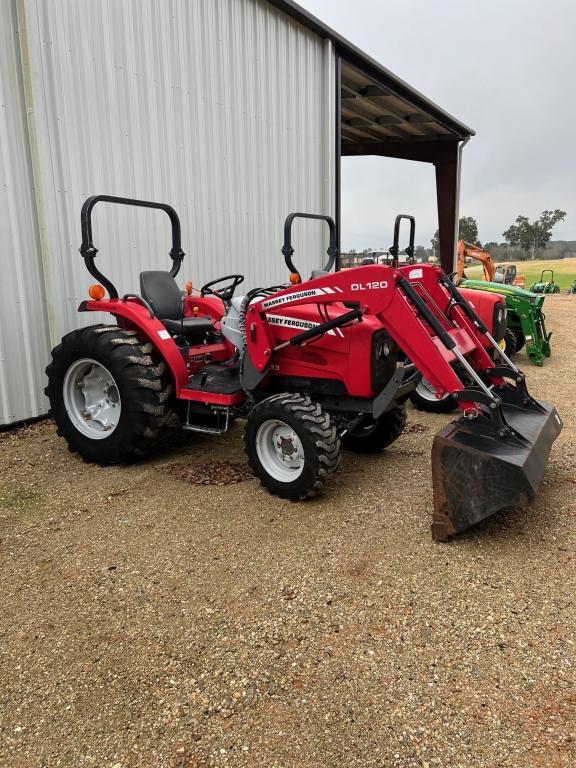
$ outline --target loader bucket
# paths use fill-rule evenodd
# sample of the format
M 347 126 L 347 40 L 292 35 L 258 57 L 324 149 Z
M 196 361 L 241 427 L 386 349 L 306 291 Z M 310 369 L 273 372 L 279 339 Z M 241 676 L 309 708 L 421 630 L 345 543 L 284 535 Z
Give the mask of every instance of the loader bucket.
M 496 428 L 490 417 L 482 415 L 472 421 L 462 417 L 442 429 L 434 438 L 432 453 L 434 507 L 432 533 L 434 540 L 443 541 L 502 509 L 527 505 L 533 503 L 545 469 L 552 445 L 562 428 L 562 423 L 555 408 L 548 403 L 531 400 L 524 405 L 502 403 L 501 416 L 510 429 L 509 434 L 502 436 L 502 430 Z

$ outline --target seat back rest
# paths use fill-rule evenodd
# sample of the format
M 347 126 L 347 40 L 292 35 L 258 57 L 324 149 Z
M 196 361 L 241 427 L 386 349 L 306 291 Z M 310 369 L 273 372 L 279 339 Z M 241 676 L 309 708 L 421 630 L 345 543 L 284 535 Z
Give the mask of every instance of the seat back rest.
M 140 289 L 142 297 L 151 305 L 156 316 L 160 319 L 166 319 L 179 320 L 182 315 L 182 294 L 173 276 L 167 271 L 145 271 L 140 273 Z

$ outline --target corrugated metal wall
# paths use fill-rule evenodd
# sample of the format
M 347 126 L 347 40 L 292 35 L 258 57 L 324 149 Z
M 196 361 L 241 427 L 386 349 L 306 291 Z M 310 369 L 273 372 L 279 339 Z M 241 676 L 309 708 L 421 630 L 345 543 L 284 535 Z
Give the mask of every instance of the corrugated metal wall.
M 80 207 L 87 195 L 104 193 L 170 202 L 181 215 L 186 256 L 181 279 L 192 278 L 196 286 L 227 273 L 244 272 L 247 286 L 270 284 L 287 278 L 280 251 L 284 216 L 292 210 L 334 212 L 334 54 L 331 45 L 261 0 L 0 0 L 0 263 L 2 286 L 0 309 L 0 425 L 46 413 L 44 370 L 51 346 L 73 327 L 100 319 L 75 312 L 91 280 L 78 253 Z M 138 290 L 139 270 L 169 266 L 169 226 L 160 213 L 100 206 L 94 210 L 94 235 L 100 268 L 112 278 L 121 292 Z M 318 223 L 297 224 L 295 261 L 303 273 L 321 264 L 327 242 Z
M 34 197 L 33 182 L 20 56 L 15 0 L 0 0 L 0 287 L 0 424 L 6 424 L 38 415 L 46 411 L 46 401 L 43 394 L 44 382 L 44 370 L 47 361 L 49 344 L 44 300 L 43 281 Z
M 185 259 L 182 279 L 191 278 L 197 286 L 218 276 L 236 272 L 245 273 L 248 287 L 287 279 L 280 252 L 284 216 L 292 210 L 331 212 L 333 111 L 332 53 L 325 42 L 262 0 L 19 0 L 27 34 L 31 95 L 32 131 L 37 140 L 39 176 L 38 194 L 48 291 L 53 312 L 50 319 L 53 337 L 58 337 L 88 318 L 77 316 L 76 308 L 91 281 L 77 251 L 80 241 L 79 214 L 82 201 L 91 194 L 104 193 L 170 202 L 182 216 Z M 138 290 L 138 272 L 143 269 L 169 267 L 169 226 L 161 213 L 99 205 L 94 212 L 94 241 L 99 249 L 98 266 L 112 277 L 120 292 Z M 299 225 L 296 261 L 306 269 L 320 265 L 325 246 L 318 224 Z

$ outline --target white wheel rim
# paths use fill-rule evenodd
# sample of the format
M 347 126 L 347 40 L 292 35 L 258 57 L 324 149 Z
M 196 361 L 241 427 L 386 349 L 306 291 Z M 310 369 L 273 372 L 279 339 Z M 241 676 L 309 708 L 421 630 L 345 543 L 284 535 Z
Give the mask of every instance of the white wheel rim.
M 435 393 L 436 391 L 434 387 L 429 381 L 422 377 L 419 383 L 416 388 L 416 392 L 417 392 L 419 396 L 428 401 L 435 402 L 440 402 L 448 397 L 448 393 L 442 398 L 438 399 Z
M 63 384 L 63 401 L 68 415 L 75 428 L 84 435 L 92 439 L 105 439 L 112 433 L 119 423 L 121 414 L 121 401 L 118 387 L 113 377 L 106 367 L 92 359 L 84 358 L 76 361 L 67 369 Z
M 255 442 L 257 456 L 264 470 L 272 477 L 280 482 L 289 483 L 300 477 L 304 468 L 305 457 L 302 443 L 295 430 L 283 421 L 271 419 L 262 424 L 258 429 Z

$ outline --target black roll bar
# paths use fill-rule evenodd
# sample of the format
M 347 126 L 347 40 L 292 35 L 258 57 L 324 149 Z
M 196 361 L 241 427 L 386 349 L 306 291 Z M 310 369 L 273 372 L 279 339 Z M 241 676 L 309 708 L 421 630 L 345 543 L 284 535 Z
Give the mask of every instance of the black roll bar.
M 107 195 L 96 195 L 88 198 L 84 203 L 81 210 L 81 222 L 82 242 L 79 250 L 84 260 L 89 273 L 106 288 L 111 299 L 118 299 L 118 293 L 113 283 L 101 273 L 95 265 L 94 259 L 98 251 L 93 242 L 92 233 L 92 210 L 97 202 L 104 202 L 163 210 L 170 218 L 172 230 L 172 248 L 169 254 L 173 262 L 170 272 L 174 278 L 178 273 L 185 254 L 181 247 L 181 231 L 180 220 L 174 208 L 167 204 L 119 197 Z
M 396 217 L 394 229 L 394 237 L 393 246 L 389 249 L 389 253 L 393 255 L 393 266 L 398 267 L 400 225 L 403 218 L 410 222 L 410 227 L 409 244 L 405 250 L 408 257 L 408 262 L 413 264 L 414 252 L 415 230 L 415 220 L 413 216 L 400 214 Z
M 329 258 L 324 268 L 328 273 L 332 268 L 336 260 L 338 253 L 336 225 L 334 221 L 330 216 L 324 215 L 295 212 L 288 215 L 285 221 L 284 228 L 284 244 L 281 250 L 285 258 L 286 264 L 291 273 L 297 273 L 301 280 L 300 274 L 293 264 L 292 257 L 294 250 L 292 243 L 292 227 L 294 219 L 299 218 L 311 219 L 325 221 L 328 225 L 330 232 L 330 240 L 327 252 Z

